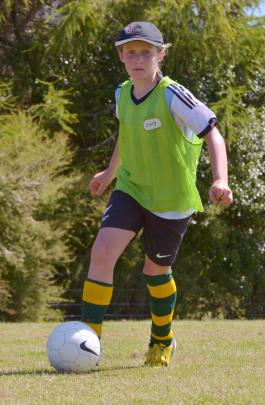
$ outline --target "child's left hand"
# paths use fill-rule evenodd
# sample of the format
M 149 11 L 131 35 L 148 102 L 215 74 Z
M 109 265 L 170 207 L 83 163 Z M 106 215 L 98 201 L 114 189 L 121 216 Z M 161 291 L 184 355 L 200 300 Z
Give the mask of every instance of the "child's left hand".
M 211 201 L 215 204 L 221 204 L 226 206 L 230 205 L 233 201 L 233 196 L 232 192 L 227 183 L 225 183 L 220 180 L 215 180 L 209 190 L 209 197 Z

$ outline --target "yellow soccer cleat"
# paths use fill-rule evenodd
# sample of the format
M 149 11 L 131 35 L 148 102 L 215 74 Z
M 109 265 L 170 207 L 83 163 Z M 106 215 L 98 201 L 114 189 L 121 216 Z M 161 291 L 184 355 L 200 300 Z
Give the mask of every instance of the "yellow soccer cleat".
M 172 345 L 166 346 L 161 343 L 150 346 L 147 353 L 146 354 L 146 358 L 145 365 L 152 366 L 168 366 L 171 358 L 173 355 L 175 351 L 176 346 L 176 342 L 175 338 L 173 338 L 171 344 Z

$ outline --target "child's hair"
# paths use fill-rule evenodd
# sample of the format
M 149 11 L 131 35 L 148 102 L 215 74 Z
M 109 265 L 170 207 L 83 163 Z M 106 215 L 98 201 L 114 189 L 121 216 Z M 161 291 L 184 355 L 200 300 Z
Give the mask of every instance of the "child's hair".
M 167 44 L 163 44 L 162 46 L 158 48 L 160 53 L 163 49 L 165 57 L 168 53 L 168 49 L 173 45 L 170 43 L 165 43 Z M 162 75 L 162 67 L 164 59 L 164 58 L 160 61 L 159 62 L 159 68 L 157 72 L 158 74 Z
M 170 43 L 165 43 L 167 44 L 163 44 L 160 48 L 159 46 L 159 50 L 165 50 L 166 55 L 168 51 L 168 49 L 173 45 Z

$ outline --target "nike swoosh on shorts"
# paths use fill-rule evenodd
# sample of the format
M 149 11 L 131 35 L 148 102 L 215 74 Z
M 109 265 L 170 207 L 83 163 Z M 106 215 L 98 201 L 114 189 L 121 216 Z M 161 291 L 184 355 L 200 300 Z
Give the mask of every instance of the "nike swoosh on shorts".
M 162 258 L 171 256 L 171 254 L 166 255 L 162 255 L 160 253 L 156 254 L 157 259 L 158 258 Z

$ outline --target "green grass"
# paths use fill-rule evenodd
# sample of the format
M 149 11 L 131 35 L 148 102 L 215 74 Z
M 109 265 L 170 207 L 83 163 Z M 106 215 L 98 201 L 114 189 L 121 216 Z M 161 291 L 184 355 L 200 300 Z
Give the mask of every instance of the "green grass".
M 177 342 L 177 351 L 168 368 L 150 368 L 142 366 L 148 339 L 150 321 L 122 321 L 120 322 L 105 322 L 103 329 L 103 341 L 104 357 L 98 369 L 87 374 L 75 375 L 59 374 L 50 367 L 45 354 L 46 339 L 55 324 L 45 323 L 0 324 L 0 404 L 50 404 L 55 405 L 76 404 L 168 404 L 265 404 L 265 321 L 176 321 L 173 325 Z

